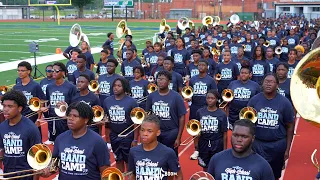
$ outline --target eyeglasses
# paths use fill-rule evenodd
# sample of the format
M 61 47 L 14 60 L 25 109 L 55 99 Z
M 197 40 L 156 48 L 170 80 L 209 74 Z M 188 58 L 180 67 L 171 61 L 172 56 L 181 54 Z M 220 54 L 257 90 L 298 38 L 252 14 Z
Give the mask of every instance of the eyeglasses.
M 62 71 L 63 70 L 59 70 L 53 69 L 52 71 L 56 73 L 58 73 Z
M 55 70 L 50 69 L 52 70 L 47 69 L 46 71 L 47 73 L 51 73 Z

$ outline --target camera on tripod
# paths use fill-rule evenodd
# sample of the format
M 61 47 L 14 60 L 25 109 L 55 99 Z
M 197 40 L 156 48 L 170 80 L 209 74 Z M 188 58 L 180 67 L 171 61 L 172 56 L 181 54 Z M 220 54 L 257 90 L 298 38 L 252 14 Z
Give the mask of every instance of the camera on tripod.
M 34 53 L 38 52 L 39 50 L 39 45 L 35 42 L 34 41 L 30 43 L 29 46 L 29 52 Z

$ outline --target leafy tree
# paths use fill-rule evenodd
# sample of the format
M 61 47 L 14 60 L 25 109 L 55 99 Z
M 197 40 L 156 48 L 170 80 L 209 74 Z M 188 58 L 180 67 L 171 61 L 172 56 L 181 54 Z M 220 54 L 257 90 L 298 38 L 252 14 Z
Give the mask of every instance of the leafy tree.
M 78 13 L 78 17 L 80 18 L 84 18 L 83 17 L 84 6 L 88 5 L 94 2 L 94 0 L 72 0 L 72 5 L 78 8 L 79 9 Z

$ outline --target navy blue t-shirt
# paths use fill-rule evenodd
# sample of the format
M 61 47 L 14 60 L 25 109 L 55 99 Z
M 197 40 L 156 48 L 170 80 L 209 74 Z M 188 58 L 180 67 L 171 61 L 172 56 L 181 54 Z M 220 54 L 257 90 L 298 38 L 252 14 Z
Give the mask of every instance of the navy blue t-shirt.
M 186 61 L 190 59 L 190 55 L 186 49 L 184 48 L 181 50 L 177 50 L 179 49 L 175 48 L 171 50 L 171 55 L 174 59 L 174 67 L 175 71 L 177 69 L 185 69 L 186 65 Z
M 217 87 L 216 83 L 213 78 L 208 75 L 202 78 L 201 79 L 199 75 L 195 75 L 197 76 L 192 77 L 189 82 L 189 87 L 190 85 L 193 89 L 192 104 L 200 106 L 202 106 L 206 105 L 206 95 L 209 89 L 217 89 Z
M 190 79 L 191 78 L 199 74 L 198 65 L 195 65 L 194 62 L 191 62 L 191 63 L 187 65 L 187 75 L 190 75 Z
M 291 103 L 292 101 L 291 102 L 290 87 L 290 79 L 286 79 L 283 83 L 279 83 L 278 93 L 282 95 L 287 98 Z
M 273 172 L 268 162 L 262 157 L 258 154 L 253 152 L 246 157 L 240 158 L 235 157 L 232 153 L 232 149 L 228 149 L 214 155 L 211 159 L 209 165 L 208 169 L 208 173 L 212 175 L 216 180 L 235 180 L 239 179 L 244 180 L 275 180 Z
M 19 170 L 25 170 L 31 168 L 27 161 L 27 155 L 28 151 L 33 145 L 41 143 L 41 138 L 40 133 L 38 129 L 34 123 L 29 119 L 23 116 L 22 116 L 20 121 L 14 126 L 10 126 L 8 119 L 0 124 L 0 135 L 1 139 L 0 144 L 0 149 L 4 149 L 4 157 L 3 161 L 4 165 L 4 172 Z
M 280 61 L 283 62 L 287 62 L 288 61 L 289 47 L 287 46 L 283 46 L 281 47 L 282 53 L 280 55 Z
M 182 76 L 178 73 L 174 71 L 171 72 L 172 78 L 171 82 L 170 80 L 169 89 L 171 90 L 175 90 L 173 91 L 179 92 L 179 88 L 182 88 L 183 86 L 183 81 Z
M 94 94 L 95 93 L 89 91 L 89 93 L 87 95 L 83 96 L 80 95 L 80 92 L 77 92 L 75 96 L 73 96 L 71 102 L 83 102 L 87 104 L 91 107 L 95 106 L 96 105 L 102 106 L 101 105 L 99 98 Z
M 113 41 L 112 41 L 109 39 L 107 39 L 103 45 L 103 47 L 108 46 L 110 47 L 111 55 L 113 55 L 114 49 L 113 43 L 114 45 Z
M 118 74 L 114 74 L 110 75 L 108 74 L 104 74 L 106 75 L 99 76 L 98 80 L 99 86 L 99 96 L 101 104 L 103 104 L 104 100 L 112 95 L 113 95 L 113 87 L 112 87 L 114 80 L 120 77 L 122 77 Z
M 237 120 L 239 120 L 239 113 L 242 108 L 246 107 L 250 99 L 261 91 L 260 87 L 256 82 L 249 80 L 244 84 L 242 81 L 238 80 L 234 80 L 236 81 L 232 81 L 227 88 L 232 90 L 234 94 L 234 98 L 229 104 L 229 120 L 230 122 L 234 122 Z
M 292 105 L 288 99 L 282 95 L 278 94 L 273 99 L 269 100 L 265 97 L 263 93 L 260 93 L 255 96 L 248 102 L 248 106 L 252 107 L 256 110 L 258 114 L 258 118 L 256 124 L 256 138 L 263 141 L 274 141 L 282 139 L 287 136 L 286 128 L 286 124 L 294 122 L 294 114 Z
M 149 82 L 147 80 L 143 79 L 142 79 L 139 81 L 137 81 L 133 79 L 128 83 L 130 83 L 131 95 L 135 100 L 138 100 L 148 95 L 148 91 L 147 90 Z M 146 101 L 143 101 L 143 102 L 139 104 L 139 107 L 145 108 Z
M 204 108 L 199 109 L 196 114 L 196 119 L 200 121 L 201 127 L 201 132 L 200 139 L 209 140 L 216 141 L 214 140 L 222 139 L 225 131 L 226 133 L 228 124 L 226 113 L 222 110 L 218 108 L 216 111 L 209 111 L 207 107 L 202 107 Z
M 292 36 L 287 36 L 286 38 L 288 41 L 288 45 L 290 49 L 296 47 L 294 46 L 298 45 L 299 41 L 299 37 L 296 35 Z
M 221 86 L 221 88 L 225 88 L 229 85 L 231 81 L 236 80 L 238 75 L 240 74 L 239 71 L 238 66 L 234 63 L 231 61 L 227 64 L 221 63 L 217 65 L 216 72 L 216 74 L 220 74 L 221 75 L 221 79 L 218 83 L 218 86 Z
M 140 63 L 138 61 L 134 60 L 130 62 L 128 60 L 124 60 L 121 66 L 121 72 L 122 72 L 124 79 L 125 77 L 128 81 L 132 81 L 130 80 L 134 79 L 133 68 L 137 66 L 140 66 Z
M 48 85 L 55 82 L 55 79 L 50 79 L 50 80 L 47 78 L 45 78 L 40 81 L 40 86 L 45 96 L 46 92 L 46 89 Z
M 287 78 L 290 79 L 291 79 L 292 76 L 294 72 L 295 67 L 296 67 L 299 62 L 300 61 L 295 61 L 294 64 L 289 64 L 288 62 L 288 66 L 289 66 Z
M 156 91 L 150 94 L 147 99 L 146 106 L 146 111 L 151 111 L 160 118 L 161 122 L 161 129 L 162 131 L 166 131 L 179 128 L 179 118 L 184 115 L 186 114 L 186 108 L 184 104 L 184 102 L 180 94 L 174 91 L 170 90 L 168 94 L 164 96 L 160 95 L 158 91 Z
M 274 57 L 272 59 L 268 60 L 269 59 L 265 60 L 269 63 L 269 68 L 270 72 L 271 72 L 275 73 L 276 71 L 277 64 L 280 62 L 278 58 Z
M 86 68 L 90 70 L 91 64 L 94 64 L 94 59 L 92 55 L 88 50 L 86 53 L 82 53 L 86 56 Z
M 66 64 L 67 71 L 67 75 L 68 81 L 72 82 L 73 78 L 73 74 L 75 70 L 76 71 L 78 69 L 77 66 L 77 62 L 75 62 L 71 60 L 69 60 Z
M 255 81 L 256 82 L 261 85 L 264 77 L 266 74 L 270 72 L 269 68 L 270 66 L 268 62 L 264 60 L 252 60 L 251 62 L 250 60 L 250 65 L 252 68 L 252 76 L 251 80 Z
M 59 179 L 74 180 L 92 180 L 101 179 L 100 171 L 99 168 L 103 166 L 110 166 L 110 157 L 108 148 L 105 143 L 101 136 L 89 129 L 87 131 L 84 135 L 79 138 L 73 138 L 71 129 L 59 135 L 56 139 L 52 156 L 54 158 L 60 158 L 60 166 Z
M 174 151 L 170 148 L 158 142 L 156 148 L 150 151 L 146 151 L 143 149 L 143 145 L 139 145 L 131 148 L 130 150 L 128 164 L 128 171 L 133 171 L 136 176 L 136 180 L 147 179 L 156 179 L 167 180 L 168 176 L 164 176 L 164 173 L 169 171 L 173 173 L 177 173 L 180 169 L 180 165 L 177 157 Z
M 22 83 L 20 83 L 14 86 L 13 89 L 22 92 L 25 96 L 27 100 L 27 103 L 29 103 L 29 100 L 33 97 L 37 97 L 41 100 L 43 100 L 45 99 L 45 95 L 42 90 L 39 84 L 36 82 L 32 80 L 30 80 L 30 82 L 26 85 L 22 85 Z M 23 107 L 22 115 L 27 115 L 31 113 L 32 111 L 28 106 L 24 108 Z M 38 114 L 36 114 L 30 118 L 31 120 L 36 121 Z
M 103 104 L 104 110 L 107 115 L 109 117 L 110 125 L 110 131 L 116 134 L 119 134 L 127 128 L 133 124 L 133 123 L 130 117 L 130 113 L 133 108 L 138 107 L 138 105 L 136 101 L 131 97 L 126 95 L 121 100 L 117 100 L 116 101 L 115 96 L 108 97 L 108 98 L 104 100 Z M 129 136 L 133 137 L 133 133 L 132 132 Z M 128 132 L 133 129 L 133 127 L 128 130 Z
M 108 73 L 107 70 L 107 63 L 108 62 L 104 63 L 101 61 L 99 61 L 97 65 L 97 68 L 96 73 L 100 75 L 100 76 Z
M 89 76 L 90 80 L 90 81 L 95 80 L 95 76 L 93 72 L 90 70 L 86 68 L 84 72 L 79 72 L 81 71 L 77 70 L 73 72 L 73 76 L 72 81 L 69 81 L 73 83 L 73 84 L 77 84 L 77 81 L 81 73 L 82 74 L 87 74 Z

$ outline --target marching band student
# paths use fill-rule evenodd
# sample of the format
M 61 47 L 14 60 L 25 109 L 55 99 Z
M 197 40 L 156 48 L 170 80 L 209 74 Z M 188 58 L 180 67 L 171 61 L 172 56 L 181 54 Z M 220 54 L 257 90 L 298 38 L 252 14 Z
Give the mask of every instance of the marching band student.
M 109 54 L 108 50 L 103 49 L 100 53 L 101 61 L 98 62 L 97 67 L 96 74 L 98 75 L 95 77 L 99 77 L 101 75 L 107 74 L 107 68 L 108 54 Z
M 206 106 L 206 95 L 208 91 L 212 89 L 217 90 L 217 86 L 215 80 L 207 74 L 208 66 L 208 62 L 205 60 L 200 60 L 199 63 L 198 67 L 199 71 L 199 74 L 191 78 L 189 82 L 189 86 L 191 86 L 193 90 L 192 103 L 190 107 L 190 119 L 195 119 L 197 118 L 196 114 L 199 109 L 205 106 Z M 199 153 L 197 144 L 197 140 L 196 138 L 194 142 L 195 148 L 195 152 L 189 158 L 194 160 L 197 159 Z M 189 99 L 185 99 L 188 100 L 189 102 Z
M 190 64 L 189 63 L 190 55 L 188 52 L 185 48 L 185 42 L 183 38 L 179 37 L 176 41 L 176 47 L 171 50 L 171 52 L 170 56 L 174 58 L 174 71 L 178 73 L 183 77 L 186 75 L 186 65 Z
M 46 93 L 46 91 L 47 85 L 55 81 L 54 80 L 52 77 L 53 75 L 52 76 L 53 72 L 53 65 L 47 65 L 46 68 L 46 78 L 42 79 L 40 82 L 40 86 L 44 94 Z
M 92 71 L 94 66 L 94 59 L 90 51 L 89 50 L 88 42 L 84 41 L 81 44 L 81 49 L 82 55 L 83 53 L 86 57 L 86 64 L 85 64 L 87 69 Z
M 215 71 L 217 64 L 217 62 L 216 61 L 212 59 L 212 56 L 208 47 L 204 47 L 203 52 L 203 57 L 202 59 L 206 60 L 208 63 L 209 64 L 208 73 L 209 76 L 214 77 Z
M 147 87 L 149 83 L 147 80 L 143 79 L 144 74 L 145 76 L 144 68 L 141 66 L 137 66 L 133 68 L 134 73 L 134 77 L 136 77 L 128 83 L 130 83 L 131 95 L 135 100 L 138 100 L 148 95 Z M 145 101 L 144 101 L 137 105 L 142 108 L 145 109 L 146 103 Z
M 290 80 L 292 76 L 295 68 L 299 62 L 299 61 L 296 60 L 297 56 L 297 50 L 295 49 L 290 49 L 289 52 L 288 67 L 289 65 L 288 73 L 288 77 Z
M 110 54 L 113 55 L 114 47 L 113 46 L 114 34 L 111 32 L 110 31 L 107 35 L 108 39 L 107 40 L 102 46 L 102 48 L 106 48 L 104 47 L 109 46 L 111 51 Z
M 55 79 L 55 83 L 52 83 L 47 86 L 46 93 L 46 100 L 48 100 L 49 107 L 48 109 L 49 113 L 49 117 L 57 117 L 55 110 L 54 110 L 57 104 L 57 103 L 62 101 L 68 104 L 68 106 L 71 102 L 72 97 L 76 94 L 76 90 L 77 91 L 75 86 L 69 82 L 64 80 L 65 75 L 67 71 L 67 70 L 66 66 L 62 63 L 61 62 L 57 62 L 53 64 L 53 79 Z M 62 118 L 59 119 L 61 120 L 50 121 L 48 122 L 49 138 L 49 143 L 50 143 L 55 140 L 58 135 L 64 132 L 68 129 L 66 121 Z M 43 112 L 46 110 L 42 110 Z
M 163 53 L 162 51 L 162 47 L 160 42 L 156 42 L 153 47 L 154 47 L 154 51 L 153 52 L 149 54 L 149 59 L 148 64 L 149 62 L 150 67 L 148 67 L 151 71 L 157 64 L 158 56 L 162 53 Z
M 252 80 L 259 84 L 260 86 L 262 83 L 262 81 L 265 75 L 271 71 L 269 69 L 270 65 L 266 62 L 265 57 L 265 51 L 263 47 L 259 45 L 254 49 L 254 53 L 253 58 L 250 62 L 250 65 L 252 69 Z
M 288 79 L 287 74 L 288 74 L 289 66 L 288 64 L 284 62 L 281 62 L 277 65 L 276 70 L 276 74 L 279 80 L 279 82 L 278 93 L 284 96 L 291 102 L 290 87 L 290 79 Z
M 266 53 L 266 60 L 269 64 L 269 68 L 270 72 L 275 73 L 276 71 L 276 67 L 279 62 L 280 62 L 279 59 L 274 56 L 274 48 L 273 48 L 269 46 L 268 48 L 267 46 Z
M 170 80 L 169 89 L 172 90 L 173 90 L 179 93 L 181 92 L 183 85 L 183 81 L 182 76 L 178 73 L 174 71 L 173 72 L 174 62 L 174 58 L 170 57 L 172 56 L 167 56 L 164 60 L 163 67 L 164 65 L 164 70 L 165 70 L 171 73 L 171 75 L 172 79 Z
M 186 68 L 186 74 L 190 76 L 190 78 L 191 78 L 199 74 L 198 65 L 200 59 L 202 55 L 202 51 L 198 49 L 191 51 L 191 53 L 193 58 L 193 62 L 189 63 Z
M 110 158 L 109 151 L 106 144 L 102 138 L 97 134 L 88 128 L 87 129 L 87 125 L 91 123 L 94 115 L 92 110 L 90 106 L 83 102 L 75 102 L 70 104 L 68 108 L 66 113 L 67 117 L 67 122 L 69 130 L 59 135 L 55 144 L 52 156 L 54 158 L 58 158 L 60 161 L 58 172 L 59 170 L 59 180 L 94 180 L 101 179 L 101 174 L 106 168 L 110 166 Z M 48 177 L 54 173 L 49 171 L 49 167 L 43 170 L 44 173 L 40 176 Z
M 31 64 L 25 61 L 23 61 L 18 64 L 18 74 L 21 81 L 22 82 L 17 84 L 12 88 L 15 90 L 21 91 L 25 96 L 27 99 L 27 105 L 32 97 L 37 97 L 41 100 L 45 100 L 45 96 L 39 84 L 29 77 L 32 71 L 32 69 Z M 23 107 L 22 115 L 26 116 L 27 115 L 33 112 L 32 111 L 28 106 L 24 108 Z M 40 114 L 36 114 L 28 118 L 34 122 L 36 122 L 37 119 Z
M 244 51 L 244 55 L 247 59 L 251 60 L 252 59 L 253 51 L 254 47 L 255 49 L 255 44 L 251 37 L 251 35 L 249 31 L 248 32 L 246 35 L 246 39 L 245 42 L 241 43 L 244 45 L 245 45 Z
M 2 168 L 2 160 L 4 165 L 4 173 L 12 172 L 31 169 L 27 161 L 28 150 L 34 145 L 41 143 L 41 137 L 38 129 L 35 124 L 21 114 L 23 109 L 27 106 L 27 100 L 25 96 L 22 92 L 15 90 L 11 90 L 6 93 L 2 98 L 3 111 L 4 117 L 6 120 L 0 124 L 0 135 L 1 139 L 0 144 L 0 171 Z M 37 175 L 33 177 L 32 176 L 18 179 L 21 180 L 38 180 L 39 178 Z
M 109 59 L 108 58 L 106 68 L 107 66 L 107 74 L 106 74 L 99 76 L 98 80 L 99 86 L 99 91 L 98 89 L 99 98 L 102 105 L 104 101 L 104 100 L 112 95 L 113 95 L 113 89 L 112 87 L 114 80 L 122 76 L 119 76 L 121 75 L 115 73 L 115 71 L 118 65 L 118 61 L 115 59 Z
M 139 130 L 137 129 L 132 133 L 128 134 L 133 128 L 133 127 L 124 132 L 123 135 L 129 134 L 125 137 L 118 137 L 118 135 L 126 129 L 133 124 L 133 123 L 130 117 L 130 113 L 134 107 L 138 107 L 138 105 L 134 99 L 126 94 L 130 93 L 130 87 L 128 81 L 122 77 L 115 79 L 112 86 L 114 95 L 104 100 L 103 104 L 104 110 L 108 117 L 109 121 L 105 127 L 110 129 L 110 139 L 112 150 L 116 157 L 116 167 L 122 172 L 124 172 L 128 162 L 128 158 L 130 147 L 138 145 L 137 144 Z M 133 126 L 136 127 L 136 125 Z
M 289 34 L 286 38 L 288 41 L 288 45 L 290 49 L 296 47 L 294 46 L 298 45 L 299 41 L 299 38 L 296 34 L 294 29 L 290 29 Z
M 77 70 L 73 72 L 73 77 L 71 81 L 72 83 L 76 85 L 78 77 L 81 75 L 79 74 L 86 74 L 90 77 L 90 81 L 95 79 L 94 73 L 90 70 L 87 68 L 86 67 L 87 57 L 83 54 L 81 54 L 77 56 Z
M 145 44 L 146 44 L 146 48 L 144 50 L 143 48 L 142 55 L 147 56 L 145 55 L 149 54 L 149 52 L 148 47 L 152 45 L 152 42 L 149 40 L 147 40 Z
M 164 65 L 163 67 L 164 60 L 166 56 L 164 53 L 160 53 L 162 54 L 159 54 L 157 64 L 151 71 L 151 75 L 154 77 L 156 77 L 158 72 L 162 71 L 163 69 L 164 71 Z
M 231 61 L 231 51 L 229 50 L 225 50 L 224 54 L 223 52 L 223 57 L 224 61 L 221 63 L 217 65 L 216 71 L 216 75 L 219 74 L 220 74 L 221 78 L 222 79 L 218 80 L 218 85 L 217 83 L 219 93 L 222 93 L 223 90 L 227 88 L 231 81 L 235 80 L 238 78 L 239 74 L 239 70 L 237 65 Z
M 85 103 L 92 107 L 96 105 L 101 106 L 100 100 L 99 99 L 94 93 L 89 91 L 88 87 L 90 82 L 90 79 L 88 75 L 86 74 L 80 74 L 78 79 L 77 82 L 77 89 L 79 90 L 72 98 L 71 103 L 80 101 Z M 97 126 L 90 126 L 91 130 L 92 130 L 99 134 L 99 130 Z
M 134 67 L 139 66 L 140 66 L 140 63 L 137 61 L 133 59 L 133 55 L 134 53 L 133 49 L 126 49 L 126 58 L 121 65 L 121 71 L 124 77 L 125 78 L 129 81 L 133 79 L 134 79 L 133 70 Z
M 279 81 L 276 75 L 272 74 L 267 74 L 264 79 L 262 85 L 263 91 L 255 96 L 249 101 L 248 106 L 253 107 L 257 112 L 256 133 L 255 140 L 253 146 L 254 151 L 264 157 L 269 163 L 272 168 L 275 178 L 275 179 L 279 179 L 281 176 L 282 169 L 284 162 L 288 159 L 294 132 L 294 111 L 292 105 L 288 99 L 276 92 L 279 85 Z
M 159 137 L 158 136 L 158 141 L 167 146 L 175 150 L 175 151 L 178 156 L 178 148 L 181 142 L 182 133 L 184 129 L 185 121 L 186 108 L 183 100 L 180 94 L 174 91 L 169 89 L 169 85 L 171 80 L 172 80 L 172 76 L 170 72 L 166 71 L 160 71 L 157 75 L 156 82 L 157 80 L 158 90 L 150 94 L 147 99 L 146 106 L 146 111 L 151 111 L 160 118 L 161 122 L 161 133 Z
M 71 53 L 71 57 L 69 61 L 66 64 L 67 71 L 67 75 L 68 81 L 72 82 L 73 78 L 73 72 L 77 70 L 77 58 L 80 53 L 81 55 L 81 50 L 76 48 L 72 49 Z
M 233 62 L 238 66 L 239 71 L 240 73 L 241 67 L 241 63 L 244 61 L 249 61 L 249 59 L 247 59 L 244 55 L 244 48 L 242 46 L 238 46 L 237 49 L 238 52 L 237 52 L 236 56 L 233 56 L 231 60 Z
M 208 171 L 216 180 L 233 179 L 241 179 L 264 180 L 275 180 L 274 175 L 270 166 L 266 160 L 258 154 L 252 150 L 252 145 L 255 140 L 255 125 L 249 120 L 245 119 L 236 121 L 234 125 L 234 130 L 232 131 L 231 142 L 232 148 L 223 151 L 214 155 L 211 159 L 209 163 Z
M 287 62 L 288 60 L 289 48 L 288 44 L 288 40 L 284 38 L 283 40 L 282 38 L 282 43 L 281 48 L 282 52 L 279 57 L 279 60 L 282 62 Z
M 229 115 L 228 119 L 232 129 L 233 124 L 238 120 L 239 120 L 239 113 L 242 108 L 246 107 L 250 99 L 261 91 L 260 88 L 259 84 L 251 80 L 250 79 L 252 75 L 251 69 L 249 64 L 247 63 L 248 64 L 243 63 L 240 72 L 240 76 L 239 80 L 232 81 L 227 88 L 232 90 L 234 94 L 234 98 L 229 104 Z
M 160 128 L 160 122 L 159 118 L 155 115 L 150 115 L 145 118 L 142 123 L 140 128 L 140 132 L 141 144 L 137 146 L 130 149 L 129 158 L 129 165 L 128 171 L 134 172 L 132 176 L 131 174 L 130 180 L 147 179 L 159 179 L 166 180 L 172 178 L 175 176 L 177 180 L 183 180 L 183 174 L 179 163 L 178 158 L 173 150 L 164 145 L 157 140 L 161 133 Z M 168 175 L 161 174 L 163 170 Z M 169 172 L 174 176 L 169 176 Z M 149 171 L 150 168 L 153 171 Z
M 71 59 L 72 53 L 74 49 L 78 49 L 80 51 L 79 47 L 78 46 L 74 47 L 72 47 L 71 45 L 69 46 L 64 50 L 63 55 L 65 57 L 67 58 L 65 59 Z
M 205 172 L 207 170 L 210 160 L 213 155 L 227 148 L 227 130 L 228 123 L 226 113 L 218 107 L 219 103 L 220 96 L 217 90 L 211 88 L 206 95 L 206 104 L 208 105 L 198 110 L 197 111 L 195 119 L 199 120 L 201 125 L 201 129 L 200 136 L 197 137 L 198 141 L 198 145 L 199 153 L 198 162 Z

